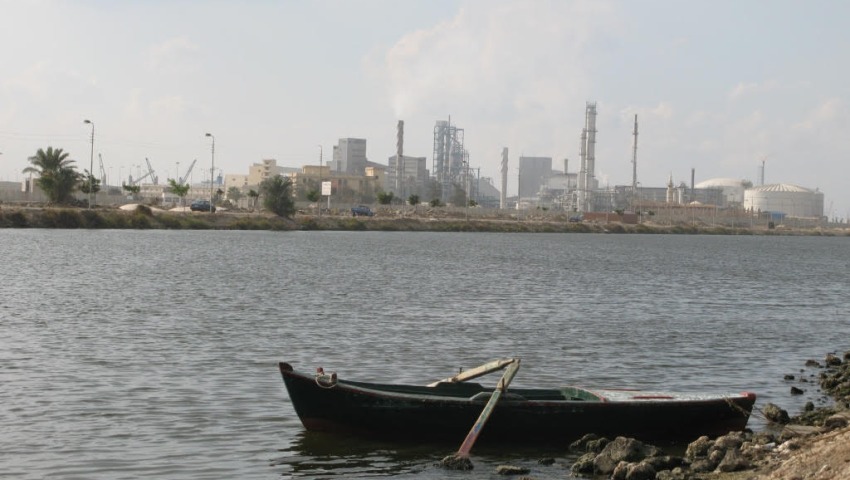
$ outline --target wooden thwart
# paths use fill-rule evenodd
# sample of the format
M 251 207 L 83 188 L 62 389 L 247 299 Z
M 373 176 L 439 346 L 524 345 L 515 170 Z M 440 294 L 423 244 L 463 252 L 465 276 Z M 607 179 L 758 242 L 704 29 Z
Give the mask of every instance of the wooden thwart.
M 501 359 L 489 362 L 483 365 L 461 372 L 457 375 L 440 380 L 427 385 L 427 386 L 434 387 L 442 383 L 457 383 L 462 382 L 476 378 L 504 368 L 508 365 L 515 362 L 518 363 L 519 359 L 513 358 L 508 359 Z

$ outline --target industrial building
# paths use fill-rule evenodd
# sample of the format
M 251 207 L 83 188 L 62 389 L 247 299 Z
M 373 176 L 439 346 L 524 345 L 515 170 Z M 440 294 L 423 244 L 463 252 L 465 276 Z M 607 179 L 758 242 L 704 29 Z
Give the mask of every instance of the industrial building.
M 704 190 L 720 190 L 722 193 L 722 205 L 742 205 L 744 201 L 744 193 L 748 188 L 752 186 L 750 182 L 741 179 L 727 178 L 715 178 L 700 182 L 695 185 L 695 189 Z
M 813 219 L 822 218 L 824 211 L 824 194 L 820 191 L 785 183 L 764 185 L 764 159 L 761 165 L 759 186 L 753 187 L 752 182 L 737 178 L 714 178 L 695 183 L 695 170 L 691 169 L 690 182 L 675 180 L 672 173 L 655 187 L 637 181 L 638 118 L 635 114 L 631 165 L 632 175 L 631 184 L 600 188 L 596 175 L 597 107 L 596 102 L 586 102 L 578 152 L 580 162 L 569 172 L 569 159 L 563 158 L 563 170 L 555 170 L 552 156 L 519 156 L 517 171 L 517 196 L 509 206 L 507 195 L 509 164 L 508 146 L 502 149 L 499 187 L 491 178 L 481 178 L 479 167 L 472 167 L 464 142 L 465 131 L 449 119 L 436 121 L 433 130 L 433 146 L 430 172 L 426 156 L 404 155 L 404 121 L 398 121 L 396 153 L 388 157 L 386 165 L 369 162 L 366 155 L 367 140 L 362 138 L 340 138 L 334 147 L 332 160 L 322 166 L 320 153 L 319 166 L 305 165 L 300 168 L 281 167 L 274 159 L 265 159 L 251 165 L 246 174 L 222 174 L 221 169 L 211 183 L 209 177 L 192 186 L 188 197 L 206 196 L 235 187 L 245 193 L 250 189 L 257 189 L 263 181 L 277 175 L 289 176 L 293 182 L 293 195 L 302 200 L 310 191 L 320 189 L 322 181 L 330 181 L 335 202 L 357 201 L 368 203 L 381 191 L 391 192 L 402 202 L 414 193 L 423 201 L 440 200 L 443 204 L 462 206 L 468 198 L 483 207 L 556 210 L 581 213 L 600 212 L 656 212 L 664 209 L 671 222 L 677 209 L 687 209 L 692 218 L 698 209 L 712 209 L 712 216 L 718 211 L 763 213 L 768 212 L 790 217 Z M 131 176 L 128 183 L 142 188 L 137 197 L 166 204 L 176 200 L 165 185 L 159 185 L 151 163 L 146 159 L 146 171 L 140 163 L 135 179 Z M 2 189 L 3 198 L 37 202 L 42 197 L 30 177 L 19 187 Z M 104 183 L 103 197 L 114 197 L 119 201 L 127 195 L 118 187 Z M 188 177 L 194 165 L 194 160 L 179 183 L 191 183 Z M 105 171 L 101 161 L 101 172 L 105 179 Z
M 436 121 L 433 133 L 433 145 L 432 170 L 440 195 L 440 200 L 444 203 L 449 203 L 450 198 L 454 196 L 455 190 L 459 189 L 463 190 L 464 185 L 469 185 L 469 172 L 468 153 L 464 147 L 464 129 L 452 124 L 450 117 L 448 121 Z
M 430 173 L 427 167 L 427 157 L 422 157 L 400 156 L 394 155 L 388 158 L 386 170 L 386 177 L 384 185 L 384 190 L 388 192 L 393 192 L 397 197 L 406 199 L 409 195 L 414 194 L 424 199 L 429 194 L 429 187 Z M 397 175 L 397 163 L 400 167 L 401 175 Z
M 332 171 L 344 174 L 355 175 L 364 175 L 367 164 L 366 149 L 366 139 L 352 138 L 341 138 L 333 148 Z
M 525 198 L 537 197 L 540 189 L 545 186 L 548 180 L 552 175 L 552 157 L 536 157 L 520 156 L 519 161 L 518 186 L 518 194 L 520 198 L 527 197 Z

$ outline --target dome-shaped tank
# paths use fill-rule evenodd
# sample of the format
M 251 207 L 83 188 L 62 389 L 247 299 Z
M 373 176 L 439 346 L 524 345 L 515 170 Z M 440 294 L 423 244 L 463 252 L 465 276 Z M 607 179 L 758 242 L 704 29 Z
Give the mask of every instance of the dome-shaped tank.
M 821 192 L 790 184 L 771 184 L 750 188 L 744 192 L 744 207 L 753 211 L 781 213 L 793 217 L 823 217 L 824 194 Z
M 741 179 L 727 178 L 714 178 L 699 183 L 695 185 L 695 189 L 722 189 L 724 202 L 728 205 L 733 204 L 742 204 L 744 200 L 744 193 L 750 182 Z

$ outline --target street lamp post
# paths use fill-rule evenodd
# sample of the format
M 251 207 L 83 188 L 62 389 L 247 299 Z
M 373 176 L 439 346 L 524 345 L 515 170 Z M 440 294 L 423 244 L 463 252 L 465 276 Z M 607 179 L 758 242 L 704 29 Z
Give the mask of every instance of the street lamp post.
M 94 130 L 95 126 L 93 122 L 85 118 L 84 124 L 91 124 L 91 148 L 90 159 L 89 182 L 89 203 L 88 208 L 92 208 L 94 203 L 94 196 L 93 182 L 94 178 L 93 173 L 93 158 L 94 136 Z
M 214 177 L 214 165 L 215 143 L 215 137 L 210 133 L 206 133 L 205 136 L 212 138 L 211 151 L 211 173 L 210 184 L 211 182 L 210 191 L 210 213 L 213 213 L 214 209 L 213 205 Z
M 323 189 L 323 173 L 322 169 L 323 163 L 323 148 L 321 144 L 318 147 L 320 152 L 319 161 L 319 168 L 320 166 L 319 175 L 319 182 L 320 194 Z M 319 216 L 323 215 L 322 214 L 322 209 L 319 203 Z M 321 194 L 320 199 L 321 201 Z

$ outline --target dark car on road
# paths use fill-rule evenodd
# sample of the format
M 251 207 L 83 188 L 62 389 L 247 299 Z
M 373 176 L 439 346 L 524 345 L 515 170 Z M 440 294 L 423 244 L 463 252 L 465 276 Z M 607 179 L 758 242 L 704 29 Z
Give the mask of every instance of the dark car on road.
M 190 208 L 191 211 L 202 211 L 211 212 L 209 211 L 215 212 L 215 206 L 211 206 L 210 202 L 207 200 L 196 200 L 191 203 Z
M 352 216 L 373 216 L 374 213 L 368 206 L 360 205 L 351 208 Z

